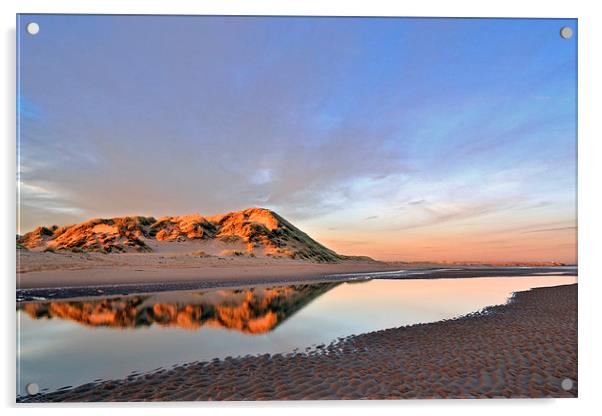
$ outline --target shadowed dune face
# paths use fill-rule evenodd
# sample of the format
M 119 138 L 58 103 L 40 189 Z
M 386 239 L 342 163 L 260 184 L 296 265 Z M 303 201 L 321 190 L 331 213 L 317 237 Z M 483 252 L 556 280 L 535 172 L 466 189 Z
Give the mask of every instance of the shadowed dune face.
M 317 242 L 279 215 L 269 210 L 260 208 L 251 208 L 212 217 L 204 217 L 198 214 L 183 216 L 167 216 L 156 219 L 152 217 L 123 217 L 108 219 L 94 219 L 80 224 L 65 226 L 39 227 L 17 239 L 17 247 L 37 251 L 96 251 L 108 253 L 153 251 L 153 247 L 165 246 L 170 242 L 196 241 L 197 245 L 196 249 L 209 249 L 212 243 L 218 243 L 225 249 L 230 248 L 230 252 L 258 256 L 268 256 L 310 260 L 317 262 L 335 262 L 352 259 L 372 260 L 368 258 L 351 257 L 340 255 Z
M 136 296 L 84 301 L 69 301 L 30 303 L 18 306 L 33 319 L 59 319 L 68 320 L 92 327 L 129 328 L 145 327 L 155 325 L 195 330 L 205 327 L 213 327 L 239 331 L 248 334 L 261 334 L 272 330 L 311 301 L 335 287 L 341 283 L 323 283 L 308 285 L 297 285 L 277 287 L 211 291 L 191 294 L 169 293 L 150 296 Z

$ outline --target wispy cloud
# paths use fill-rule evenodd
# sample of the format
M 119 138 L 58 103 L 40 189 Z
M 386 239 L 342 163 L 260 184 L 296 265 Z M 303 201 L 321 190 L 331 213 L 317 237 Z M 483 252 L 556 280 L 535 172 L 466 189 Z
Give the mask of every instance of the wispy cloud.
M 497 201 L 493 202 L 475 203 L 453 205 L 427 207 L 429 206 L 421 206 L 421 212 L 425 214 L 426 219 L 419 220 L 401 227 L 397 227 L 396 230 L 406 230 L 429 227 L 455 221 L 479 218 L 497 212 L 506 210 L 514 204 L 510 203 L 504 203 Z
M 423 199 L 419 199 L 421 200 L 417 200 L 411 201 L 407 204 L 412 205 L 418 205 L 423 204 L 427 201 Z
M 535 233 L 549 232 L 568 231 L 572 231 L 577 229 L 577 227 L 575 226 L 571 226 L 567 227 L 549 228 L 536 229 L 534 230 L 525 231 L 521 232 L 524 234 Z

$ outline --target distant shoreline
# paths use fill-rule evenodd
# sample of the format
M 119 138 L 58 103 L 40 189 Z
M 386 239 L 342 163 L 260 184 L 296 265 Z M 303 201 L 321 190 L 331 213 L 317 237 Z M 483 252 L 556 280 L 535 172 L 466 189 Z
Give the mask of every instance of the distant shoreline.
M 342 281 L 362 279 L 423 279 L 526 276 L 539 276 L 548 274 L 574 276 L 578 271 L 577 267 L 569 266 L 536 267 L 518 266 L 503 267 L 481 266 L 451 266 L 435 267 L 428 265 L 401 268 L 401 264 L 374 262 L 348 262 L 325 264 L 283 260 L 245 259 L 213 260 L 202 259 L 200 264 L 168 268 L 126 265 L 78 269 L 64 269 L 36 271 L 18 274 L 16 296 L 18 302 L 73 298 L 81 297 L 118 296 L 168 291 L 183 291 L 256 286 L 263 285 L 280 285 Z

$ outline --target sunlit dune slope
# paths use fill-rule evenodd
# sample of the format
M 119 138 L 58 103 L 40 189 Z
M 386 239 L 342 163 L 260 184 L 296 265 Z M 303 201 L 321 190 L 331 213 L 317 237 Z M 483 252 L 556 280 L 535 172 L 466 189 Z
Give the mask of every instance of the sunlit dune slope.
M 95 251 L 108 253 L 161 251 L 168 247 L 183 246 L 187 250 L 202 255 L 218 255 L 237 256 L 242 255 L 280 257 L 310 260 L 320 262 L 334 262 L 357 259 L 370 260 L 366 257 L 355 257 L 340 255 L 317 242 L 286 220 L 271 210 L 259 208 L 250 208 L 245 210 L 209 217 L 205 217 L 198 214 L 183 216 L 165 216 L 160 218 L 137 216 L 102 219 L 93 219 L 80 224 L 65 226 L 39 227 L 17 239 L 17 247 L 37 251 Z

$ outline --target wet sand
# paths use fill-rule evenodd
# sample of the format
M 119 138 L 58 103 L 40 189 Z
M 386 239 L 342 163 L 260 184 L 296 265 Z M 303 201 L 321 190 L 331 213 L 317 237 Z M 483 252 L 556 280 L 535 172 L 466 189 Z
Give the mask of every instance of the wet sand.
M 22 402 L 243 400 L 360 399 L 536 397 L 577 397 L 577 284 L 531 290 L 517 293 L 510 303 L 457 319 L 385 330 L 349 337 L 299 353 L 240 357 L 201 363 L 197 362 L 140 375 L 134 374 L 126 379 L 94 383 L 42 395 L 18 398 Z M 566 377 L 574 381 L 570 391 L 562 390 L 561 383 Z
M 549 267 L 451 266 L 436 264 L 412 264 L 349 260 L 336 263 L 318 263 L 300 260 L 267 258 L 237 257 L 199 257 L 190 253 L 114 254 L 109 255 L 97 253 L 51 253 L 19 251 L 17 266 L 17 302 L 40 299 L 53 299 L 150 293 L 163 291 L 194 290 L 213 288 L 241 287 L 280 283 L 285 284 L 343 281 L 361 277 L 370 278 L 370 273 L 405 270 L 411 272 L 409 276 L 379 275 L 379 279 L 394 278 L 414 279 L 519 276 L 550 274 L 565 275 L 576 275 L 576 268 Z

